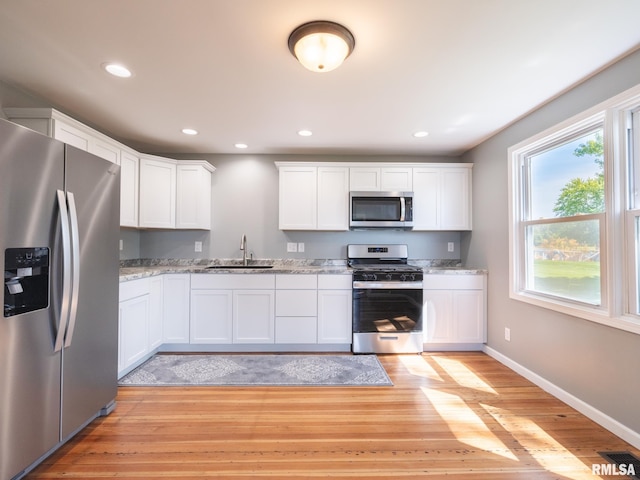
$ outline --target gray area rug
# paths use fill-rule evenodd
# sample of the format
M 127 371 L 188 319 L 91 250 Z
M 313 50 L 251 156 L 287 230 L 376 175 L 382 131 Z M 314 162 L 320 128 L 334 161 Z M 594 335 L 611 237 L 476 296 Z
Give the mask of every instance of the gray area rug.
M 180 355 L 158 354 L 119 380 L 119 386 L 204 385 L 257 386 L 393 386 L 391 380 L 375 355 L 324 355 L 268 354 L 226 355 L 218 354 L 184 354 Z

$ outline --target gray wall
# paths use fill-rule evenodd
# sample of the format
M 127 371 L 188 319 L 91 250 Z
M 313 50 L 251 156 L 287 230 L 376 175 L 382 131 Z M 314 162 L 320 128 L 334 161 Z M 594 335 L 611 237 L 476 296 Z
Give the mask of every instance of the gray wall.
M 182 158 L 197 158 L 207 160 L 217 168 L 212 177 L 213 186 L 212 201 L 212 233 L 193 231 L 141 231 L 139 243 L 139 255 L 144 258 L 237 258 L 241 256 L 239 248 L 242 233 L 247 235 L 249 250 L 254 253 L 254 258 L 279 258 L 342 259 L 346 258 L 346 245 L 350 243 L 369 243 L 376 242 L 408 244 L 411 258 L 430 259 L 460 259 L 460 232 L 452 232 L 351 231 L 345 232 L 283 231 L 278 229 L 278 172 L 274 161 L 360 161 L 451 162 L 459 159 L 450 157 L 387 157 L 254 155 L 183 155 Z M 287 253 L 286 242 L 305 243 L 305 253 Z M 194 253 L 194 241 L 203 241 L 203 253 Z M 447 253 L 447 242 L 455 242 L 455 252 Z
M 488 345 L 499 352 L 596 408 L 635 431 L 640 433 L 640 372 L 640 336 L 510 299 L 508 281 L 508 169 L 507 148 L 607 99 L 639 83 L 640 79 L 640 50 L 632 54 L 532 113 L 464 155 L 462 160 L 474 163 L 473 196 L 474 232 L 462 239 L 463 260 L 488 268 Z M 504 341 L 504 327 L 511 329 L 511 342 Z

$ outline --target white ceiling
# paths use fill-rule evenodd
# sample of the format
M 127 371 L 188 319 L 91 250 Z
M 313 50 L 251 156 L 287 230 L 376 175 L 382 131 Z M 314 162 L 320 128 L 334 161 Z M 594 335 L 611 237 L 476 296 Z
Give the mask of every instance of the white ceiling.
M 231 153 L 458 155 L 640 45 L 640 0 L 319 0 L 0 0 L 0 80 L 46 100 L 50 105 L 144 152 Z M 348 27 L 357 39 L 354 52 L 339 69 L 321 74 L 306 71 L 288 52 L 287 37 L 298 24 L 321 19 L 336 21 Z M 103 72 L 101 64 L 112 61 L 124 63 L 135 73 L 131 79 L 118 79 Z M 201 134 L 191 138 L 180 133 L 185 126 L 197 129 Z M 302 128 L 314 131 L 311 137 L 302 138 L 295 133 Z M 417 129 L 431 132 L 420 140 L 412 137 Z M 237 141 L 250 145 L 242 152 L 233 147 Z

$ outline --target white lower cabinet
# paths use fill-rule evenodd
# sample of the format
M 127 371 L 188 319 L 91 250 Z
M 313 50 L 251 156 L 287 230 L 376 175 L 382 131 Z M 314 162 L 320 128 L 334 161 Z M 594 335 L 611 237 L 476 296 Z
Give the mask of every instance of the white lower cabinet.
M 119 361 L 118 372 L 122 371 L 144 357 L 148 352 L 148 345 L 147 336 L 149 312 L 149 295 L 147 294 L 142 296 L 120 302 L 119 309 Z
M 317 342 L 321 344 L 352 344 L 352 279 L 351 275 L 318 275 L 318 305 Z
M 190 310 L 189 306 L 190 300 L 190 274 L 165 274 L 163 280 L 163 343 L 171 344 L 190 343 L 190 337 L 189 332 L 190 328 Z
M 148 337 L 150 350 L 156 350 L 163 342 L 163 324 L 164 320 L 163 311 L 164 313 L 163 284 L 164 276 L 154 276 L 149 279 L 149 296 L 150 300 L 149 311 Z
M 152 291 L 152 284 L 148 278 L 121 283 L 119 287 L 119 338 L 118 361 L 118 375 L 121 376 L 142 362 L 155 347 L 151 346 L 149 330 L 153 315 L 157 307 L 156 303 L 157 299 Z
M 191 344 L 236 344 L 274 343 L 275 335 L 275 275 L 263 274 L 193 274 L 191 281 Z
M 228 344 L 233 342 L 232 332 L 233 318 L 232 314 L 233 308 L 233 290 L 226 290 L 203 289 L 201 290 L 191 290 L 190 343 L 195 344 Z
M 275 337 L 275 324 L 274 305 L 275 294 L 273 290 L 237 290 L 233 292 L 233 343 L 274 343 Z
M 486 289 L 486 275 L 424 275 L 424 339 L 427 349 L 438 349 L 446 345 L 449 349 L 476 349 L 486 342 Z
M 305 275 L 287 274 L 276 276 L 276 318 L 275 343 L 290 344 L 317 344 L 317 275 Z

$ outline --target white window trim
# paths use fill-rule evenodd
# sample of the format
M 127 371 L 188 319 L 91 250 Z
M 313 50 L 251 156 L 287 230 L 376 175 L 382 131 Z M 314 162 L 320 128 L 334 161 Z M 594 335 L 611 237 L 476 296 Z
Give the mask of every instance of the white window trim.
M 628 110 L 640 105 L 640 84 L 630 89 L 523 141 L 508 149 L 509 210 L 509 296 L 513 299 L 630 332 L 640 335 L 640 315 L 627 315 L 631 301 L 631 292 L 627 287 L 633 274 L 629 271 L 631 266 L 625 264 L 625 259 L 632 258 L 630 249 L 634 242 L 629 238 L 633 235 L 629 230 L 629 215 L 626 211 L 626 153 L 626 117 Z M 524 212 L 521 191 L 521 159 L 525 155 L 597 123 L 604 124 L 605 154 L 605 161 L 606 195 L 608 208 L 606 213 L 605 232 L 601 232 L 601 262 L 604 281 L 602 285 L 603 305 L 598 307 L 526 291 L 520 288 L 522 275 L 522 250 L 524 243 L 521 239 L 521 224 Z M 624 187 L 615 189 L 615 185 Z

